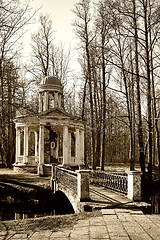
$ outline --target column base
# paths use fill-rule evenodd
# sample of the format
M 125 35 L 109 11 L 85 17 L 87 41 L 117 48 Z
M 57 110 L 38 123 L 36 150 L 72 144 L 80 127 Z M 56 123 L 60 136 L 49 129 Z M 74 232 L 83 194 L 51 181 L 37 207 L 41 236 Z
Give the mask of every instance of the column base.
M 39 176 L 43 176 L 44 174 L 44 165 L 43 164 L 39 164 L 37 167 L 37 173 Z

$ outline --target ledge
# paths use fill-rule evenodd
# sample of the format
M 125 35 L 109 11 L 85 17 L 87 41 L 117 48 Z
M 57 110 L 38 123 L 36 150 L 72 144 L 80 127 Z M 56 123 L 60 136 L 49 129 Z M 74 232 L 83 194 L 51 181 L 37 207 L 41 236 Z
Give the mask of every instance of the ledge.
M 140 171 L 132 170 L 134 171 L 127 171 L 125 172 L 129 175 L 140 175 L 144 174 Z
M 28 173 L 32 173 L 37 174 L 37 165 L 26 164 L 22 163 L 15 163 L 17 164 L 13 164 L 13 168 L 15 172 Z

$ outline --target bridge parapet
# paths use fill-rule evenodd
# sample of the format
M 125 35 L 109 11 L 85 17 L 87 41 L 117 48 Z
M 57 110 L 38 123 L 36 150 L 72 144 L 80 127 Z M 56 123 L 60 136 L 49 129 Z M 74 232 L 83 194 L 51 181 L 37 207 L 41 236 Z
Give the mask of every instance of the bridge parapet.
M 55 166 L 54 173 L 54 179 L 56 180 L 57 184 L 58 182 L 66 186 L 70 189 L 75 192 L 77 192 L 77 172 L 65 169 L 66 168 L 60 168 L 62 167 Z
M 57 166 L 53 166 L 52 171 L 51 186 L 53 191 L 55 192 L 59 190 L 63 191 L 68 198 L 72 204 L 74 208 L 75 212 L 78 212 L 80 208 L 79 204 L 80 202 L 89 200 L 89 170 L 79 170 L 73 171 Z
M 128 190 L 128 175 L 125 173 L 117 173 L 105 172 L 95 171 L 91 171 L 90 174 L 90 182 L 93 183 L 105 186 L 105 187 L 118 191 L 122 193 L 127 194 Z
M 90 174 L 90 182 L 93 183 L 101 185 L 119 192 L 126 194 L 129 199 L 137 201 L 141 200 L 141 180 L 142 172 L 136 171 L 128 171 L 125 173 L 117 173 L 105 172 L 95 171 L 91 171 Z

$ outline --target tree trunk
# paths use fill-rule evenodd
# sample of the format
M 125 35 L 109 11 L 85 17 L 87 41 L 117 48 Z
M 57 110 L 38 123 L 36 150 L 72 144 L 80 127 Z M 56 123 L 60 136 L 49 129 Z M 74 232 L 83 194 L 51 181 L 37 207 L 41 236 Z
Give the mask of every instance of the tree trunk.
M 153 53 L 152 42 L 152 38 L 151 29 L 149 30 L 150 42 L 150 57 L 151 73 L 151 78 L 152 92 L 153 102 L 153 106 L 154 122 L 156 134 L 156 141 L 157 153 L 159 168 L 159 174 L 160 172 L 160 150 L 159 135 L 158 120 L 157 111 L 156 100 L 155 91 L 154 78 L 153 61 Z M 150 24 L 150 18 L 149 20 L 149 26 Z
M 150 180 L 152 180 L 152 124 L 151 101 L 151 86 L 150 69 L 150 64 L 149 47 L 148 31 L 147 12 L 147 1 L 145 1 L 143 0 L 144 16 L 145 34 L 145 42 L 146 58 L 146 62 L 147 80 L 147 101 L 148 119 L 148 128 L 149 134 L 148 132 L 149 146 L 148 164 L 148 175 Z
M 106 78 L 105 73 L 106 75 L 105 60 L 104 49 L 105 41 L 105 37 L 106 36 L 102 35 L 102 72 L 103 88 L 103 106 L 102 110 L 103 112 L 102 131 L 102 153 L 101 166 L 101 170 L 104 170 L 104 166 L 105 152 L 105 148 L 106 132 Z
M 135 55 L 136 73 L 136 83 L 137 99 L 137 103 L 138 121 L 138 132 L 139 150 L 139 160 L 141 168 L 141 170 L 144 174 L 145 170 L 145 160 L 144 149 L 143 132 L 142 121 L 141 106 L 140 89 L 140 85 L 139 68 L 139 64 L 138 47 L 138 37 L 137 26 L 136 11 L 136 7 L 135 0 L 133 0 L 133 12 L 134 30 L 134 37 L 135 51 Z

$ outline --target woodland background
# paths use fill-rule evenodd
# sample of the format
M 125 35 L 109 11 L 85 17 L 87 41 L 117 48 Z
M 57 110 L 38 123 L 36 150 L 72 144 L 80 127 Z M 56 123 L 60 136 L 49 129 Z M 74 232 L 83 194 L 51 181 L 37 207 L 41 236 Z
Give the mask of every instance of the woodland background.
M 133 170 L 135 163 L 139 163 L 143 173 L 147 170 L 149 178 L 152 178 L 153 165 L 160 169 L 160 138 L 159 134 L 160 128 L 160 68 L 160 2 L 153 0 L 101 0 L 93 3 L 89 0 L 80 0 L 73 8 L 75 19 L 73 19 L 73 28 L 79 41 L 77 48 L 79 62 L 81 69 L 80 73 L 72 75 L 70 63 L 70 50 L 66 51 L 62 44 L 56 45 L 52 22 L 49 15 L 39 14 L 39 26 L 36 32 L 32 33 L 31 38 L 32 51 L 29 64 L 26 64 L 22 57 L 21 39 L 25 32 L 25 26 L 33 23 L 34 16 L 40 12 L 33 12 L 28 2 L 22 3 L 18 0 L 0 0 L 0 126 L 0 158 L 3 165 L 10 166 L 14 163 L 15 151 L 15 128 L 13 120 L 18 110 L 27 113 L 38 113 L 38 91 L 37 87 L 44 76 L 53 75 L 61 79 L 63 89 L 64 109 L 70 113 L 81 117 L 85 122 L 85 163 L 95 169 L 99 165 L 103 171 L 105 165 L 112 163 L 130 163 L 130 169 Z M 73 80 L 71 84 L 70 77 Z

